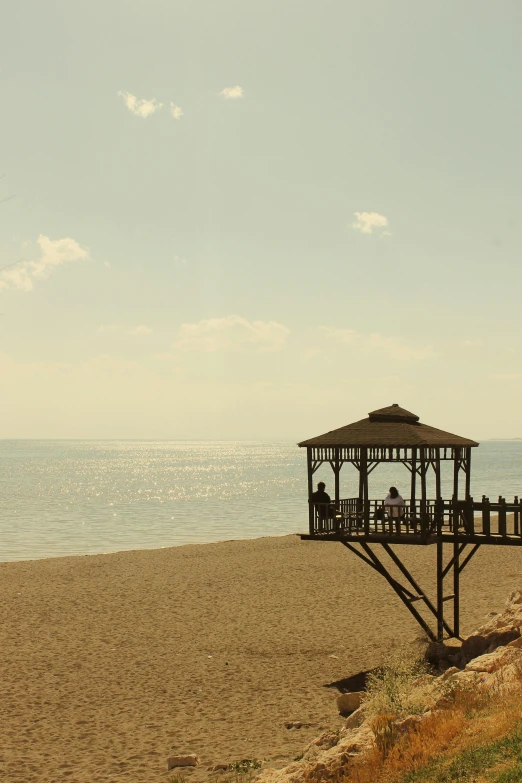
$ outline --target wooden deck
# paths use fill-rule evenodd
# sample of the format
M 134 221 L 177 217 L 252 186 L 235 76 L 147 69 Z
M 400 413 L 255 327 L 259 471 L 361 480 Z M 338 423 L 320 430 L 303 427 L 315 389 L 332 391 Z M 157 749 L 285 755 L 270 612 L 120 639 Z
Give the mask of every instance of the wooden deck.
M 389 516 L 381 501 L 371 500 L 364 504 L 357 498 L 348 498 L 331 505 L 315 504 L 313 522 L 308 532 L 300 535 L 303 539 L 310 540 L 387 543 L 416 545 L 429 545 L 441 540 L 447 543 L 459 543 L 522 546 L 522 501 L 516 496 L 511 504 L 503 498 L 494 503 L 484 496 L 479 503 L 470 498 L 465 501 L 428 500 L 423 503 L 413 505 L 406 499 L 402 520 Z

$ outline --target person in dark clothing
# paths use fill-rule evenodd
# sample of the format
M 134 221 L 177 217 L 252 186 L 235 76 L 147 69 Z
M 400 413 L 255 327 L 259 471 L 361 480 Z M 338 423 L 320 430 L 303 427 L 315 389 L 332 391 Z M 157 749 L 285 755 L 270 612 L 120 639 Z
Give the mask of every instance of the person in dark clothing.
M 319 522 L 323 523 L 327 519 L 332 516 L 331 501 L 330 497 L 325 490 L 325 482 L 319 482 L 317 486 L 317 491 L 312 494 L 312 501 L 317 511 Z
M 312 494 L 312 499 L 314 503 L 324 503 L 329 504 L 331 501 L 330 497 L 325 491 L 325 482 L 319 482 L 317 486 L 317 491 Z

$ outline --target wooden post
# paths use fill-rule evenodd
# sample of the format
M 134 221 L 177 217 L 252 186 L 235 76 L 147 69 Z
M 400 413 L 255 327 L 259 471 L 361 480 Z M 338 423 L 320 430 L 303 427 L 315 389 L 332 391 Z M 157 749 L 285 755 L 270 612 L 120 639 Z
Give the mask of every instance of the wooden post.
M 364 504 L 364 488 L 363 467 L 362 465 L 363 461 L 363 453 L 366 454 L 366 450 L 360 447 L 359 454 L 359 494 L 358 498 L 359 500 L 357 512 L 361 513 L 363 512 Z
M 459 493 L 460 448 L 454 447 L 454 463 L 453 492 L 453 511 L 452 518 L 453 530 L 458 529 L 459 520 L 458 517 L 458 506 L 457 504 Z
M 365 536 L 369 535 L 369 521 L 370 513 L 368 493 L 368 461 L 367 448 L 361 448 L 360 473 L 360 499 L 362 503 L 362 507 L 364 516 L 364 526 Z
M 436 499 L 441 498 L 441 467 L 440 452 L 440 448 L 437 448 L 437 456 L 435 462 L 435 470 L 436 492 Z
M 340 492 L 340 467 L 339 452 L 339 448 L 335 448 L 335 501 L 336 509 L 339 510 Z
M 441 537 L 439 536 L 436 543 L 437 551 L 437 641 L 443 641 L 444 627 L 444 613 L 443 590 L 443 543 Z
M 410 517 L 413 524 L 415 525 L 416 513 L 416 488 L 417 466 L 417 447 L 412 448 L 411 473 L 411 481 L 410 504 Z
M 507 534 L 507 522 L 506 501 L 504 497 L 499 497 L 499 502 L 498 525 L 498 529 L 499 535 L 505 537 Z
M 426 481 L 426 472 L 427 468 L 426 459 L 426 449 L 422 448 L 420 451 L 421 455 L 421 513 L 423 522 L 425 522 L 426 514 L 426 502 L 427 498 Z
M 459 473 L 460 453 L 460 448 L 454 447 L 454 469 L 453 492 L 453 496 L 457 501 L 459 496 Z
M 312 447 L 307 447 L 307 460 L 308 482 L 308 491 L 309 513 L 309 532 L 312 536 L 314 532 L 315 512 L 314 505 L 312 501 L 313 487 L 313 479 L 312 456 Z
M 482 498 L 482 505 L 483 531 L 484 535 L 489 536 L 491 535 L 491 531 L 490 502 L 488 497 L 484 496 Z
M 453 631 L 456 638 L 460 638 L 460 564 L 459 559 L 460 551 L 456 529 L 454 533 L 453 552 L 453 572 L 454 614 Z
M 471 485 L 471 447 L 467 447 L 466 450 L 466 500 L 470 497 L 471 493 L 470 489 Z

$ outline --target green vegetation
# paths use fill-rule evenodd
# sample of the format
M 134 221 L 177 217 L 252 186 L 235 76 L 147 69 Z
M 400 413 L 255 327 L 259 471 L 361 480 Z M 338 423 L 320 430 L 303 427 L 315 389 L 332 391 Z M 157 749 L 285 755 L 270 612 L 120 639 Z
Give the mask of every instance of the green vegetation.
M 261 768 L 262 762 L 256 759 L 246 759 L 233 763 L 229 765 L 229 771 L 236 772 L 242 774 L 250 772 Z
M 488 743 L 463 750 L 450 760 L 444 757 L 434 760 L 421 769 L 408 773 L 400 779 L 400 783 L 483 783 L 522 783 L 522 723 L 506 736 Z

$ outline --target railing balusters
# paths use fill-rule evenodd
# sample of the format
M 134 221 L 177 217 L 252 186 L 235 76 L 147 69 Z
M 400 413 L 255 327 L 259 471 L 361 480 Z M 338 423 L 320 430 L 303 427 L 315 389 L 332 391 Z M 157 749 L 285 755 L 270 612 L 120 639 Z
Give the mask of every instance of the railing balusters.
M 499 535 L 503 536 L 507 536 L 506 524 L 507 520 L 506 507 L 506 499 L 501 497 L 498 500 L 500 507 L 498 511 L 498 529 Z
M 483 534 L 487 536 L 491 536 L 491 520 L 490 503 L 489 499 L 484 495 L 482 499 L 482 504 L 483 508 L 482 512 L 483 528 Z

